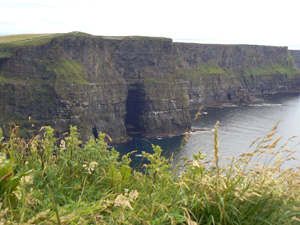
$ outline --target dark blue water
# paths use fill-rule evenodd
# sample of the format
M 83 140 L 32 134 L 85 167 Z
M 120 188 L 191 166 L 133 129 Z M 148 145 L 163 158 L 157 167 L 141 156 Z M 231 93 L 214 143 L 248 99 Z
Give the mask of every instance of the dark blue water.
M 137 150 L 133 155 L 133 159 L 138 160 L 143 151 L 153 153 L 152 144 L 161 146 L 163 150 L 163 155 L 168 158 L 174 153 L 174 161 L 184 156 L 192 159 L 192 155 L 200 151 L 209 156 L 213 153 L 214 149 L 213 144 L 213 130 L 217 121 L 219 121 L 218 131 L 219 149 L 220 158 L 225 164 L 225 158 L 239 155 L 245 152 L 250 152 L 254 150 L 256 146 L 249 148 L 249 146 L 257 137 L 266 135 L 279 120 L 281 120 L 278 127 L 278 132 L 275 137 L 283 136 L 278 147 L 286 142 L 288 138 L 294 135 L 300 135 L 300 100 L 299 93 L 277 94 L 261 96 L 262 101 L 256 104 L 242 105 L 234 105 L 230 107 L 216 108 L 207 108 L 202 110 L 202 113 L 194 123 L 192 128 L 205 128 L 209 131 L 202 131 L 194 132 L 192 136 L 182 146 L 183 135 L 159 139 L 155 138 L 147 138 L 137 135 L 133 136 L 133 140 L 123 144 L 115 144 L 114 148 L 122 154 Z M 296 138 L 293 142 L 288 144 L 288 148 L 292 149 L 296 143 L 300 142 L 300 138 Z M 291 166 L 300 166 L 300 163 L 296 161 L 290 161 L 284 165 Z M 197 111 L 192 111 L 190 115 L 194 116 Z M 297 153 L 295 156 L 300 159 L 300 153 Z

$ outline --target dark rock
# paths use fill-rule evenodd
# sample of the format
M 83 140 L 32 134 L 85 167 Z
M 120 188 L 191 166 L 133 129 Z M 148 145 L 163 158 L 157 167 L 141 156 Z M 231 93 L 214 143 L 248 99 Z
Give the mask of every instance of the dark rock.
M 78 33 L 60 35 L 38 44 L 14 43 L 0 45 L 0 84 L 0 124 L 7 136 L 9 129 L 8 123 L 13 122 L 20 126 L 20 133 L 24 136 L 30 137 L 37 133 L 38 129 L 44 125 L 49 125 L 55 128 L 57 137 L 69 130 L 70 125 L 77 126 L 84 140 L 92 136 L 97 137 L 99 131 L 109 135 L 114 141 L 121 142 L 126 141 L 128 132 L 137 132 L 150 136 L 184 132 L 191 124 L 189 109 L 205 104 L 248 102 L 253 100 L 254 95 L 277 92 L 299 91 L 300 84 L 299 71 L 295 64 L 286 47 L 257 46 L 243 45 L 210 45 L 179 43 L 173 43 L 171 39 L 163 38 L 137 37 L 99 37 Z

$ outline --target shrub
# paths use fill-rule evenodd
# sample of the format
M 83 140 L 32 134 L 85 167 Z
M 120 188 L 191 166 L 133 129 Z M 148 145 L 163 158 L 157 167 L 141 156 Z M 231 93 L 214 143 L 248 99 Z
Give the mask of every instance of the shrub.
M 97 140 L 92 139 L 83 146 L 75 127 L 70 126 L 70 135 L 62 139 L 58 140 L 53 137 L 53 128 L 45 127 L 39 135 L 28 141 L 21 140 L 17 135 L 17 127 L 12 129 L 10 141 L 1 144 L 0 192 L 1 196 L 1 210 L 2 223 L 75 224 L 288 224 L 299 223 L 300 213 L 299 187 L 300 179 L 298 168 L 292 168 L 282 169 L 283 163 L 288 160 L 292 160 L 295 150 L 288 150 L 284 146 L 276 150 L 276 146 L 280 138 L 274 140 L 277 124 L 269 134 L 253 143 L 258 145 L 253 152 L 245 153 L 236 158 L 232 158 L 230 164 L 219 167 L 219 147 L 217 137 L 217 123 L 214 133 L 214 153 L 210 160 L 206 160 L 206 156 L 199 152 L 190 159 L 186 159 L 183 164 L 173 166 L 172 162 L 161 156 L 162 150 L 159 146 L 153 146 L 154 154 L 143 153 L 148 162 L 135 169 L 129 167 L 130 159 L 129 154 L 120 159 L 119 154 L 114 149 L 108 150 L 107 145 L 104 141 L 105 134 L 100 134 Z M 262 157 L 268 157 L 265 164 L 260 163 Z M 31 183 L 29 178 L 30 172 L 33 179 Z M 14 196 L 16 204 L 11 204 L 15 201 L 10 196 Z M 2 132 L 0 138 L 2 142 Z M 184 140 L 188 139 L 187 135 Z

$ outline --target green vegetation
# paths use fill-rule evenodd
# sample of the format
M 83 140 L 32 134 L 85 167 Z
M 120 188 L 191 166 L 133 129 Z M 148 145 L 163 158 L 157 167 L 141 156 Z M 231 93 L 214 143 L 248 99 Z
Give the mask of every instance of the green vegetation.
M 274 64 L 271 64 L 267 66 L 263 66 L 246 68 L 242 71 L 248 76 L 252 75 L 256 76 L 265 75 L 275 75 L 282 74 L 280 75 L 286 74 L 291 78 L 296 75 L 300 73 L 299 69 L 288 64 L 289 65 L 283 66 L 282 64 L 278 63 Z
M 70 84 L 74 83 L 81 84 L 88 84 L 88 83 L 85 79 L 85 74 L 84 76 L 82 65 L 78 62 L 61 57 L 58 60 L 53 63 L 48 63 L 46 67 L 46 70 L 50 72 L 54 72 L 57 77 L 56 78 L 56 83 L 63 84 L 65 83 Z
M 71 36 L 69 35 L 76 36 L 90 36 L 92 35 L 81 32 L 69 32 L 71 33 L 66 33 L 46 34 L 25 34 L 17 35 L 1 36 L 0 39 L 0 48 L 7 48 L 20 46 L 31 45 L 42 45 L 47 43 L 51 41 L 53 38 L 63 36 Z
M 26 34 L 24 35 L 16 35 L 4 36 L 0 37 L 0 48 L 7 48 L 19 46 L 30 45 L 41 45 L 49 42 L 55 37 L 61 36 L 62 34 Z
M 43 34 L 25 34 L 15 35 L 1 36 L 0 39 L 0 49 L 3 48 L 9 48 L 18 46 L 33 45 L 40 45 L 45 44 L 51 41 L 54 37 L 71 36 L 69 35 L 82 37 L 85 36 L 89 36 L 93 37 L 94 36 L 86 33 L 74 31 L 75 32 L 65 33 Z M 156 37 L 134 36 L 119 36 L 105 37 L 104 35 L 104 38 L 109 39 L 116 39 L 137 40 L 150 40 L 148 39 L 157 40 L 166 40 L 170 41 L 173 39 L 161 37 Z M 1 57 L 1 52 L 0 54 L 0 59 Z
M 18 137 L 18 127 L 12 128 L 10 138 L 7 142 L 3 142 L 2 132 L 0 129 L 0 193 L 1 203 L 0 207 L 1 223 L 6 224 L 193 224 L 296 224 L 300 222 L 300 208 L 299 169 L 293 168 L 282 169 L 282 164 L 286 161 L 292 159 L 295 152 L 282 147 L 278 150 L 274 149 L 280 138 L 274 140 L 273 136 L 276 132 L 277 125 L 263 138 L 254 142 L 257 146 L 253 152 L 245 153 L 236 159 L 232 159 L 230 164 L 221 167 L 219 161 L 219 147 L 217 129 L 216 125 L 214 135 L 214 152 L 211 160 L 205 162 L 205 156 L 200 151 L 190 159 L 184 158 L 181 164 L 173 164 L 161 156 L 162 151 L 159 146 L 153 146 L 155 154 L 143 153 L 148 163 L 135 168 L 130 167 L 130 153 L 119 160 L 119 154 L 113 149 L 107 151 L 107 145 L 104 141 L 105 134 L 100 134 L 100 139 L 96 141 L 92 139 L 82 147 L 75 127 L 70 126 L 70 135 L 60 140 L 53 138 L 53 129 L 45 126 L 41 134 L 26 142 Z M 258 160 L 266 156 L 266 164 L 262 165 Z M 188 140 L 189 135 L 185 135 L 183 142 Z
M 9 83 L 9 80 L 8 79 L 3 77 L 3 76 L 0 75 L 0 83 L 5 83 L 3 84 Z
M 7 51 L 5 52 L 0 52 L 0 59 L 3 58 L 8 58 L 13 55 L 13 54 Z
M 290 54 L 289 50 L 287 56 L 288 60 L 294 61 L 296 59 Z
M 0 36 L 0 43 L 4 43 L 20 41 L 25 41 L 38 38 L 42 38 L 42 37 L 54 35 L 55 34 L 21 34 L 17 35 L 14 35 Z
M 234 75 L 232 71 L 230 70 L 224 70 L 216 64 L 212 63 L 199 63 L 196 68 L 184 69 L 179 68 L 176 64 L 176 67 L 175 74 L 168 78 L 172 80 L 172 79 L 184 76 L 195 78 L 214 78 L 220 76 L 230 77 L 234 77 Z

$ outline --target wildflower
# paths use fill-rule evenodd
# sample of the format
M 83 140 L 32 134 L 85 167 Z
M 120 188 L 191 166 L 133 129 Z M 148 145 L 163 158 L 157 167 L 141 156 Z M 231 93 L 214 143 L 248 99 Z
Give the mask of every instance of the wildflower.
M 63 140 L 62 139 L 60 145 L 60 149 L 61 151 L 65 150 L 66 146 L 65 148 L 65 141 Z
M 201 168 L 200 167 L 200 166 L 198 162 L 198 161 L 195 160 L 195 162 L 194 160 L 192 166 L 195 167 Z
M 129 193 L 129 197 L 130 201 L 135 201 L 138 197 L 139 194 L 138 194 L 137 190 L 134 190 Z
M 98 166 L 98 163 L 96 162 L 91 162 L 89 166 L 89 167 L 91 170 L 92 172 L 97 164 Z
M 30 174 L 29 176 L 25 176 L 21 178 L 20 183 L 23 185 L 29 184 L 33 184 L 33 178 Z
M 13 192 L 19 201 L 20 199 L 21 201 L 22 195 L 22 194 L 21 190 L 19 186 L 17 186 L 16 190 Z
M 98 165 L 98 163 L 94 161 L 90 163 L 88 167 L 86 166 L 88 165 L 84 164 L 82 166 L 87 169 L 89 174 L 91 174 L 92 171 L 94 171 L 96 165 Z
M 115 200 L 114 206 L 118 207 L 122 207 L 124 210 L 127 206 L 128 207 L 132 210 L 133 209 L 126 197 L 127 196 L 125 196 L 122 194 L 121 194 L 117 196 Z
M 0 153 L 0 166 L 4 165 L 9 162 L 8 161 L 6 158 L 6 157 L 5 153 Z

